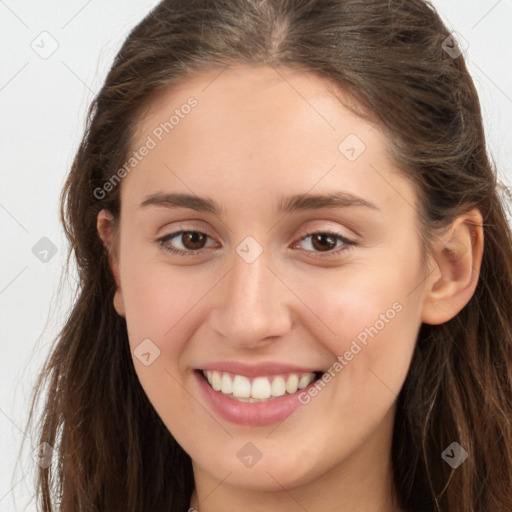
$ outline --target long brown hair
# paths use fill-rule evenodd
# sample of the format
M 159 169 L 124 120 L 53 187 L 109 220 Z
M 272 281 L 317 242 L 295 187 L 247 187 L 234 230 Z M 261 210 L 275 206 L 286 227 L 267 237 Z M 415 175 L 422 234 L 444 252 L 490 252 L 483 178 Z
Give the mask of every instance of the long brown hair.
M 484 217 L 485 247 L 477 289 L 465 309 L 443 325 L 421 325 L 410 371 L 398 398 L 392 453 L 394 480 L 401 506 L 407 511 L 493 512 L 512 510 L 512 240 L 505 213 L 497 192 L 496 172 L 488 160 L 477 93 L 462 57 L 445 51 L 449 32 L 431 5 L 417 0 L 164 0 L 133 29 L 119 52 L 103 86 L 89 110 L 88 125 L 62 193 L 61 216 L 79 274 L 77 298 L 36 385 L 33 404 L 44 395 L 44 412 L 39 422 L 40 441 L 55 447 L 56 459 L 48 469 L 39 469 L 38 499 L 42 512 L 186 511 L 194 484 L 190 457 L 180 447 L 159 418 L 140 385 L 132 363 L 125 320 L 116 314 L 112 303 L 115 286 L 106 251 L 95 229 L 97 213 L 105 208 L 119 215 L 119 185 L 100 198 L 97 192 L 124 163 L 129 155 L 137 121 L 155 96 L 195 71 L 241 64 L 296 67 L 319 74 L 356 100 L 389 136 L 395 158 L 418 191 L 422 232 L 425 237 L 476 206 Z M 469 453 L 468 460 L 453 470 L 440 455 L 455 440 Z

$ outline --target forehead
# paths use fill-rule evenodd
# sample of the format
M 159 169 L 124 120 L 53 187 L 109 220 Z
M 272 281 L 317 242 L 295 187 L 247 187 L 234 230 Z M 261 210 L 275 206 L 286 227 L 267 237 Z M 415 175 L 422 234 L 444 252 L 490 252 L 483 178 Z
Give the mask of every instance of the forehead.
M 178 125 L 193 125 L 199 137 L 201 129 L 210 130 L 208 135 L 213 138 L 218 131 L 238 130 L 242 125 L 244 130 L 238 133 L 241 138 L 249 132 L 257 131 L 260 135 L 280 132 L 280 137 L 288 133 L 294 137 L 298 137 L 297 128 L 301 125 L 305 128 L 309 126 L 309 137 L 322 138 L 329 132 L 336 137 L 341 136 L 340 115 L 351 114 L 350 124 L 362 134 L 369 126 L 354 126 L 367 124 L 362 118 L 347 109 L 363 112 L 362 108 L 347 94 L 336 88 L 332 82 L 311 72 L 284 67 L 254 66 L 240 65 L 233 68 L 216 68 L 204 70 L 185 77 L 169 88 L 160 92 L 150 103 L 138 125 L 138 137 L 150 133 L 162 122 L 169 121 L 173 113 L 181 114 L 184 109 L 186 114 L 174 119 L 172 130 L 174 139 L 180 138 Z M 192 97 L 197 104 L 190 116 L 188 104 Z
M 150 137 L 155 142 L 154 147 L 128 178 L 138 182 L 137 191 L 156 191 L 168 185 L 188 188 L 197 193 L 212 193 L 211 187 L 223 188 L 250 187 L 255 192 L 269 192 L 286 189 L 288 193 L 303 193 L 310 189 L 335 186 L 361 196 L 384 192 L 383 202 L 390 200 L 404 184 L 386 185 L 381 176 L 398 171 L 388 152 L 388 141 L 375 124 L 353 112 L 354 102 L 334 89 L 330 82 L 312 73 L 285 68 L 239 66 L 235 68 L 209 70 L 186 77 L 155 98 L 140 121 L 134 143 L 135 149 Z M 410 195 L 410 191 L 403 190 L 401 194 Z M 191 97 L 196 105 L 191 108 Z

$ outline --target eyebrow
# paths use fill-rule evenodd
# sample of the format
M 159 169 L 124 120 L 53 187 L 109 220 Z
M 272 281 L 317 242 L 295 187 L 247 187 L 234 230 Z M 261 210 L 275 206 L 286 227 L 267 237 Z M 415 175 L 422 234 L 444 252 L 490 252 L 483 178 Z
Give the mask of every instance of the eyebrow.
M 364 207 L 375 210 L 381 211 L 376 205 L 362 198 L 346 192 L 340 191 L 324 194 L 300 194 L 283 197 L 278 205 L 277 213 L 286 214 L 298 211 L 302 211 L 315 210 L 325 208 L 333 208 Z M 156 193 L 149 196 L 141 203 L 140 207 L 155 206 L 161 206 L 173 208 L 186 208 L 201 212 L 206 212 L 221 216 L 224 211 L 220 204 L 210 198 L 182 193 Z

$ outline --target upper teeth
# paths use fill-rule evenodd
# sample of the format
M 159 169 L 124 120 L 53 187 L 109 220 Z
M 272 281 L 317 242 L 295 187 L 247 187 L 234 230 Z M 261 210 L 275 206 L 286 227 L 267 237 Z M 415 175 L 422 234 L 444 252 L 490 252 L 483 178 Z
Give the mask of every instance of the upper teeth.
M 279 375 L 270 377 L 264 376 L 254 378 L 251 383 L 250 379 L 242 375 L 237 375 L 224 372 L 205 370 L 203 373 L 213 389 L 237 398 L 256 399 L 264 400 L 273 397 L 278 397 L 287 393 L 291 394 L 309 385 L 315 378 L 315 373 L 305 373 L 299 374 L 293 373 L 283 376 Z

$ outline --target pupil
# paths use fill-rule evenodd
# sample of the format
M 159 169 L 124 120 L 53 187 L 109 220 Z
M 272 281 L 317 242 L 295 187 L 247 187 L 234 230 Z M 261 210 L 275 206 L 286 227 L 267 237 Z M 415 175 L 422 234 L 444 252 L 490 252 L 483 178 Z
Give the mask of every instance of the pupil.
M 326 251 L 331 249 L 335 247 L 336 245 L 336 241 L 332 235 L 326 234 L 318 234 L 313 236 L 312 240 L 313 246 L 321 251 Z M 325 241 L 328 241 L 329 245 L 326 249 L 325 245 L 321 245 L 321 244 L 327 242 Z M 317 244 L 320 243 L 320 245 Z
M 204 235 L 200 233 L 194 232 L 184 232 L 182 236 L 183 245 L 192 250 L 200 249 L 204 240 Z M 199 239 L 199 244 L 198 242 Z

